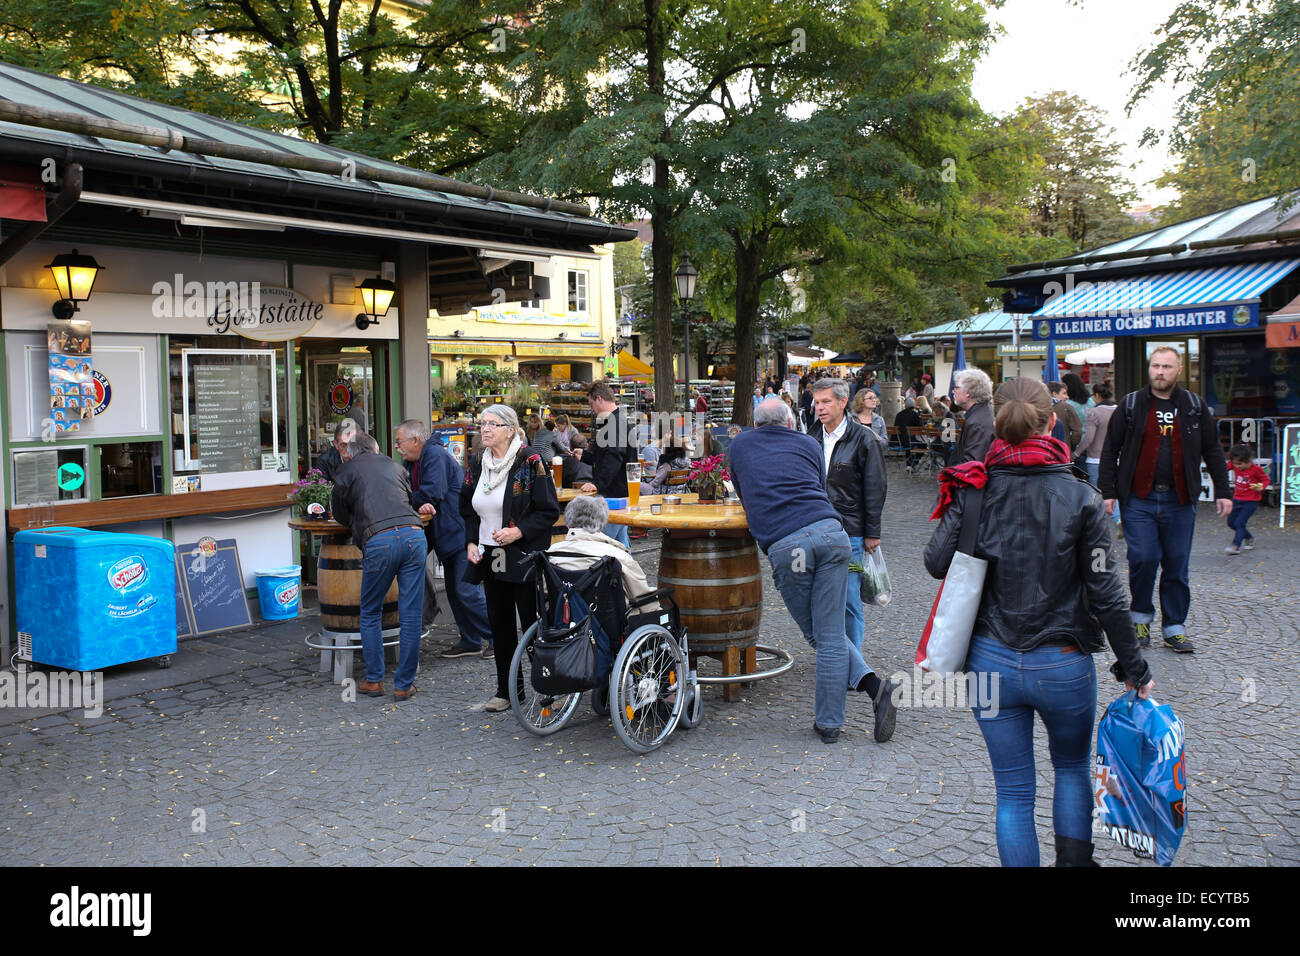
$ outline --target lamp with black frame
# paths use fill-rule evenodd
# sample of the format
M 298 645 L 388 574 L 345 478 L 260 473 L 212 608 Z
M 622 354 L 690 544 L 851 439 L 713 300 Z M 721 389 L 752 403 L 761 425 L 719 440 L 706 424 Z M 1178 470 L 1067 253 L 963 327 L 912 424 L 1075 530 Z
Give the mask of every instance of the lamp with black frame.
M 683 253 L 674 275 L 679 299 L 683 305 L 685 360 L 684 370 L 685 386 L 683 393 L 684 412 L 691 412 L 690 401 L 690 318 L 689 307 L 695 293 L 698 272 L 691 263 L 688 254 Z
M 90 296 L 99 271 L 103 269 L 92 256 L 79 254 L 76 248 L 70 253 L 58 254 L 46 267 L 52 274 L 60 299 L 51 307 L 54 318 L 61 320 L 70 319 L 79 309 L 79 303 L 87 300 Z
M 364 279 L 356 288 L 360 291 L 364 311 L 356 316 L 355 323 L 359 330 L 365 331 L 369 326 L 378 324 L 380 319 L 388 312 L 396 289 L 395 283 L 378 277 Z

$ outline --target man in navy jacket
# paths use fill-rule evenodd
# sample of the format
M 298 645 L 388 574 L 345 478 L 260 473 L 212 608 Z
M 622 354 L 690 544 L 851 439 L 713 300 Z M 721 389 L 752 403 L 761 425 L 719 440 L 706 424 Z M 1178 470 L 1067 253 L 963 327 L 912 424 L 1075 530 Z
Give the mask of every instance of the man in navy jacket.
M 490 648 L 490 630 L 485 600 L 481 588 L 463 581 L 468 560 L 465 545 L 466 536 L 464 523 L 459 511 L 459 495 L 464 478 L 462 468 L 439 441 L 430 439 L 429 425 L 417 419 L 407 419 L 397 427 L 395 443 L 410 477 L 414 505 L 420 513 L 434 516 L 425 530 L 429 551 L 437 554 L 444 567 L 444 584 L 451 611 L 460 631 L 459 641 L 440 656 L 448 658 L 486 654 L 485 645 Z

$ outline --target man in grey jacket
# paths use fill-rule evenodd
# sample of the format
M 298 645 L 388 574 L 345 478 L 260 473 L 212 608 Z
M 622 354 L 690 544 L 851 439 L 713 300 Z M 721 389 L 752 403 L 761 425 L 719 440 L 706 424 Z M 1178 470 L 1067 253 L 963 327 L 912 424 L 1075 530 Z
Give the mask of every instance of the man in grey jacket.
M 401 702 L 413 696 L 420 649 L 427 549 L 422 523 L 413 505 L 411 484 L 405 469 L 380 452 L 373 437 L 360 432 L 349 444 L 331 494 L 331 510 L 337 523 L 351 527 L 354 544 L 363 551 L 361 591 L 360 633 L 367 678 L 356 685 L 359 692 L 373 697 L 382 696 L 385 668 L 382 639 L 383 600 L 395 576 L 398 580 L 400 633 L 398 665 L 394 677 L 394 698 Z

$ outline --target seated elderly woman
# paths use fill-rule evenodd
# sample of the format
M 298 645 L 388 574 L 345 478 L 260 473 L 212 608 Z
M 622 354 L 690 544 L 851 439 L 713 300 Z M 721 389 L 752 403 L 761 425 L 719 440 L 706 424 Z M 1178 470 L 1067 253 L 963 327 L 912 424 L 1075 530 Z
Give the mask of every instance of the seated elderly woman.
M 548 558 L 553 565 L 563 570 L 586 570 L 602 557 L 613 556 L 620 565 L 625 596 L 629 602 L 657 590 L 649 584 L 645 573 L 626 547 L 603 533 L 609 517 L 609 510 L 604 498 L 597 496 L 579 496 L 568 503 L 563 516 L 568 529 L 565 540 L 552 544 L 547 550 Z M 644 605 L 642 611 L 657 610 L 657 604 Z

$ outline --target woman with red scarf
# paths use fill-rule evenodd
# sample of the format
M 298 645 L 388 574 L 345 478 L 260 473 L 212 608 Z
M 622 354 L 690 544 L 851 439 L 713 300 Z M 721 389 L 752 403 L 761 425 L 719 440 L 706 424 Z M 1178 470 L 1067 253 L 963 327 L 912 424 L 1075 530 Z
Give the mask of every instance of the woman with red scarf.
M 926 568 L 936 578 L 945 576 L 956 548 L 969 488 L 984 488 L 974 555 L 989 562 L 966 668 L 977 675 L 976 687 L 990 690 L 972 708 L 989 750 L 997 791 L 996 831 L 1000 860 L 1005 866 L 1038 866 L 1039 848 L 1034 822 L 1035 782 L 1033 731 L 1035 712 L 1045 724 L 1055 777 L 1053 812 L 1057 865 L 1091 866 L 1092 757 L 1097 697 L 1096 672 L 1091 655 L 1102 648 L 1102 630 L 1118 659 L 1116 675 L 1146 698 L 1155 684 L 1135 639 L 1123 583 L 1116 572 L 1111 528 L 1099 494 L 1071 467 L 1068 446 L 1049 435 L 1055 420 L 1050 397 L 1042 382 L 1021 377 L 1001 385 L 994 398 L 996 438 L 984 459 L 943 470 L 940 477 L 939 525 L 925 551 Z

